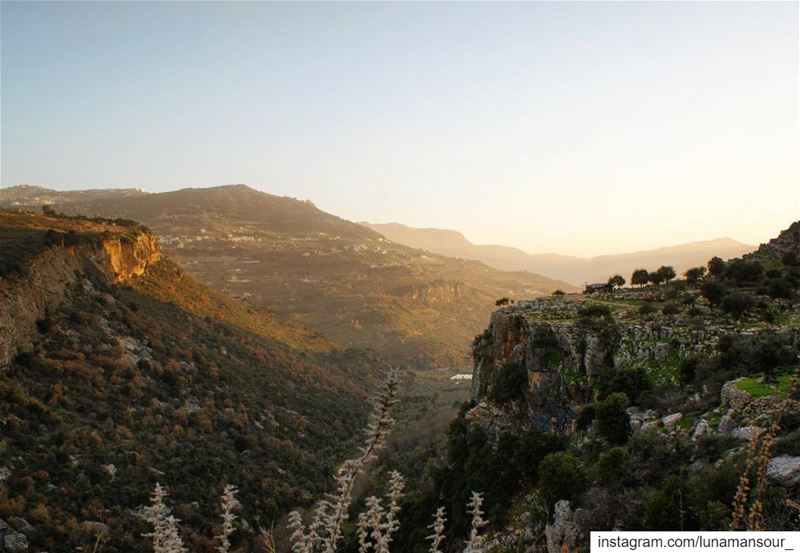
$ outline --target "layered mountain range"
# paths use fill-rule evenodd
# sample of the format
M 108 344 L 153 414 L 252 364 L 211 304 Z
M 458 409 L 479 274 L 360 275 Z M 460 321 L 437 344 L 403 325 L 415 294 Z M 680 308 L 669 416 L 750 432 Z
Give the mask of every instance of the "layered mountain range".
M 662 265 L 671 265 L 681 274 L 687 269 L 702 265 L 714 255 L 725 259 L 740 256 L 756 248 L 727 237 L 622 254 L 604 255 L 588 258 L 563 255 L 553 253 L 531 254 L 520 249 L 501 245 L 476 245 L 465 238 L 459 231 L 428 228 L 415 228 L 396 223 L 380 224 L 362 223 L 368 227 L 399 243 L 452 257 L 477 260 L 499 270 L 512 271 L 531 271 L 580 286 L 587 282 L 605 282 L 611 275 L 618 274 L 628 277 L 634 270 L 641 268 L 652 269 Z
M 455 259 L 397 243 L 370 229 L 319 210 L 310 202 L 266 194 L 240 184 L 206 189 L 189 189 L 157 194 L 106 191 L 103 198 L 90 197 L 87 192 L 56 192 L 34 187 L 14 187 L 0 191 L 0 205 L 16 209 L 38 209 L 43 205 L 65 214 L 133 219 L 151 227 L 164 251 L 184 267 L 188 273 L 210 287 L 289 316 L 327 336 L 343 346 L 373 349 L 397 365 L 420 367 L 463 367 L 469 360 L 469 344 L 493 309 L 495 300 L 502 297 L 534 297 L 552 293 L 555 289 L 574 290 L 569 284 L 526 271 L 500 271 L 473 260 Z

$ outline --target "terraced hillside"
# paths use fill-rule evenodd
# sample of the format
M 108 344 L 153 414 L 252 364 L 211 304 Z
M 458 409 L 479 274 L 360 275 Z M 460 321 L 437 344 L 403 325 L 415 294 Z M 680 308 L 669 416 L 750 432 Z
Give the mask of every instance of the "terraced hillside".
M 469 342 L 481 329 L 499 297 L 533 297 L 549 293 L 558 288 L 573 290 L 570 285 L 526 272 L 501 272 L 475 261 L 456 260 L 391 242 L 372 230 L 318 210 L 312 203 L 262 193 L 242 185 L 123 197 L 111 197 L 89 202 L 70 197 L 53 207 L 65 213 L 136 219 L 154 230 L 164 250 L 191 275 L 212 288 L 290 316 L 345 346 L 373 349 L 397 365 L 420 367 L 464 367 L 469 361 Z M 18 198 L 19 207 L 26 203 Z

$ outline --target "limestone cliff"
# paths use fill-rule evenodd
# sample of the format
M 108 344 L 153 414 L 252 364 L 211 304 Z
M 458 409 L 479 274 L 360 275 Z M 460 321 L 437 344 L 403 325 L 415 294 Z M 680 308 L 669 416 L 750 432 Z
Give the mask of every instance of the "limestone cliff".
M 626 317 L 624 312 L 613 317 L 589 317 L 581 314 L 582 302 L 541 299 L 494 311 L 488 329 L 475 340 L 473 352 L 474 364 L 471 401 L 479 406 L 491 397 L 491 390 L 497 371 L 508 366 L 524 369 L 527 383 L 524 395 L 528 409 L 527 417 L 535 429 L 546 432 L 569 433 L 579 405 L 592 401 L 592 384 L 604 367 L 644 366 L 650 369 L 656 381 L 675 378 L 680 359 L 712 350 L 720 335 L 735 330 L 724 326 L 657 315 L 646 321 L 637 316 Z
M 29 258 L 21 266 L 21 271 L 0 275 L 0 369 L 6 366 L 19 350 L 30 348 L 39 334 L 35 323 L 70 299 L 74 285 L 84 275 L 89 274 L 111 283 L 124 282 L 143 274 L 147 267 L 159 260 L 161 256 L 154 237 L 148 232 L 142 230 L 123 234 L 99 233 L 95 239 L 78 241 L 74 244 L 55 243 Z

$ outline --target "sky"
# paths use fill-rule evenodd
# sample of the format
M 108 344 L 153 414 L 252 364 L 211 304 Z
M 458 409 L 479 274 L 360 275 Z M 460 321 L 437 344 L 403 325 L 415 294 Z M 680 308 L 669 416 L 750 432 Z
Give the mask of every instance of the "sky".
M 153 192 L 243 182 L 265 192 L 312 200 L 319 208 L 349 219 L 461 230 L 472 242 L 512 245 L 533 253 L 550 252 L 586 256 L 630 251 L 726 236 L 754 244 L 768 240 L 800 216 L 798 113 L 798 3 L 570 2 L 510 3 L 2 2 L 0 11 L 0 186 L 35 184 L 58 189 L 137 187 Z

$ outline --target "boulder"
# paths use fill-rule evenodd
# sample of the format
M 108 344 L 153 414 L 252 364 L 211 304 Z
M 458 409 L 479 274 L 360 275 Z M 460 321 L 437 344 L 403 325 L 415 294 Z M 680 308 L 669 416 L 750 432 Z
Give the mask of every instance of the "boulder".
M 744 440 L 749 441 L 763 432 L 763 428 L 752 426 L 741 427 L 735 428 L 730 432 L 730 436 L 736 439 Z
M 4 540 L 5 551 L 12 553 L 26 553 L 28 550 L 28 546 L 27 537 L 23 534 L 14 532 L 5 535 Z
M 23 518 L 13 518 L 11 524 L 11 526 L 17 531 L 29 536 L 35 532 L 35 528 Z
M 675 414 L 670 414 L 663 417 L 661 421 L 665 428 L 670 429 L 674 428 L 677 423 L 683 418 L 683 413 L 673 413 Z
M 710 430 L 710 425 L 705 419 L 701 419 L 697 424 L 691 437 L 692 441 L 696 441 L 706 435 Z
M 721 418 L 718 427 L 718 432 L 725 434 L 729 434 L 736 427 L 736 423 L 733 419 L 732 412 L 728 410 Z
M 781 455 L 770 460 L 767 469 L 767 478 L 778 485 L 789 488 L 800 484 L 800 457 L 795 457 L 787 455 Z

